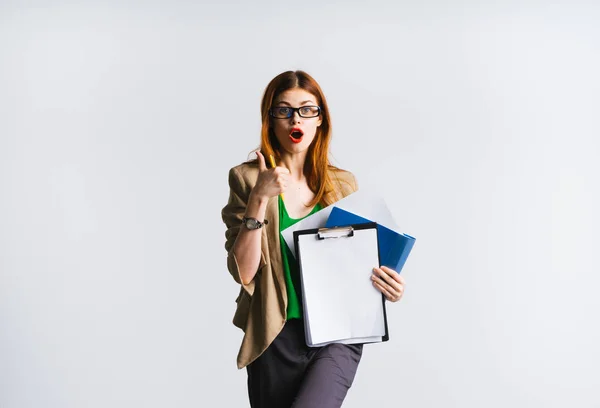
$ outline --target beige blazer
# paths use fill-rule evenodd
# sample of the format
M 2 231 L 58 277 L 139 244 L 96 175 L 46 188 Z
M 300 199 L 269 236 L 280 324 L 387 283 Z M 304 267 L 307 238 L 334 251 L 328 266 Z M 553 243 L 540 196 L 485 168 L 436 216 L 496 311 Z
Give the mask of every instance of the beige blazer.
M 222 218 L 227 227 L 225 248 L 227 252 L 227 267 L 234 280 L 241 285 L 239 294 L 236 300 L 237 306 L 233 319 L 233 324 L 245 332 L 237 359 L 237 365 L 240 370 L 252 362 L 262 354 L 280 332 L 285 324 L 288 298 L 282 265 L 280 242 L 278 200 L 277 196 L 270 198 L 267 205 L 265 219 L 269 221 L 262 229 L 261 258 L 256 276 L 248 285 L 243 285 L 240 276 L 237 261 L 232 249 L 241 226 L 241 220 L 245 213 L 249 195 L 256 182 L 258 175 L 258 165 L 251 163 L 244 163 L 232 168 L 229 172 L 230 193 L 227 205 L 222 210 Z M 329 173 L 336 190 L 331 192 L 329 197 L 333 203 L 357 190 L 357 183 L 353 174 L 345 170 L 330 168 Z

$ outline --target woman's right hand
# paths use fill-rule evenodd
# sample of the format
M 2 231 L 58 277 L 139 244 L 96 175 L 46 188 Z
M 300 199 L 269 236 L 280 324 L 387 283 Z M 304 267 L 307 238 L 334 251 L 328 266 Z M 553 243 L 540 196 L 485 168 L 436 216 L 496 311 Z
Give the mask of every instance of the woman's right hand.
M 265 159 L 261 152 L 256 151 L 259 169 L 259 173 L 257 181 L 252 191 L 252 194 L 257 197 L 267 199 L 278 195 L 284 192 L 288 185 L 289 179 L 289 170 L 284 167 L 278 167 L 267 169 Z

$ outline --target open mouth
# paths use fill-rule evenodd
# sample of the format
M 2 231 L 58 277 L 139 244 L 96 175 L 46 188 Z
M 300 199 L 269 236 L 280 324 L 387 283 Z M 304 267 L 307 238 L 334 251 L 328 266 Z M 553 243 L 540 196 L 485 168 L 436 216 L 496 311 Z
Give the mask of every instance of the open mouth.
M 303 133 L 301 129 L 297 128 L 293 128 L 289 136 L 292 142 L 296 143 L 300 143 L 303 137 Z

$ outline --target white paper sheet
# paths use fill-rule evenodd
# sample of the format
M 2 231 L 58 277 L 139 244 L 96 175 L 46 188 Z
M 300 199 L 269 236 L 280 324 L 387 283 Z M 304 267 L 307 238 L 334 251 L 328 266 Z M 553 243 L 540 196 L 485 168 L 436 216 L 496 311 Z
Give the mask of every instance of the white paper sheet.
M 299 236 L 300 264 L 307 346 L 315 346 L 334 342 L 349 343 L 380 341 L 385 334 L 385 321 L 383 312 L 382 295 L 371 283 L 372 267 L 378 264 L 377 232 L 375 228 L 354 230 L 354 236 L 319 240 L 317 234 L 303 234 Z

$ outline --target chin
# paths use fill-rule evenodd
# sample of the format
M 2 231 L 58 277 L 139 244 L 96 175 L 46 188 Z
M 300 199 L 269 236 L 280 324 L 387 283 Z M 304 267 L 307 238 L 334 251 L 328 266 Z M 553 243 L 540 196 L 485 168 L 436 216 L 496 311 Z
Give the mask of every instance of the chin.
M 284 150 L 289 154 L 297 154 L 302 153 L 308 150 L 308 146 L 299 146 L 295 145 L 297 146 L 288 146 L 284 147 Z
M 295 154 L 300 153 L 306 151 L 311 146 L 312 140 L 308 141 L 307 139 L 303 139 L 300 143 L 294 143 L 287 139 L 282 142 L 281 139 L 279 142 L 280 146 L 286 151 L 291 154 Z

